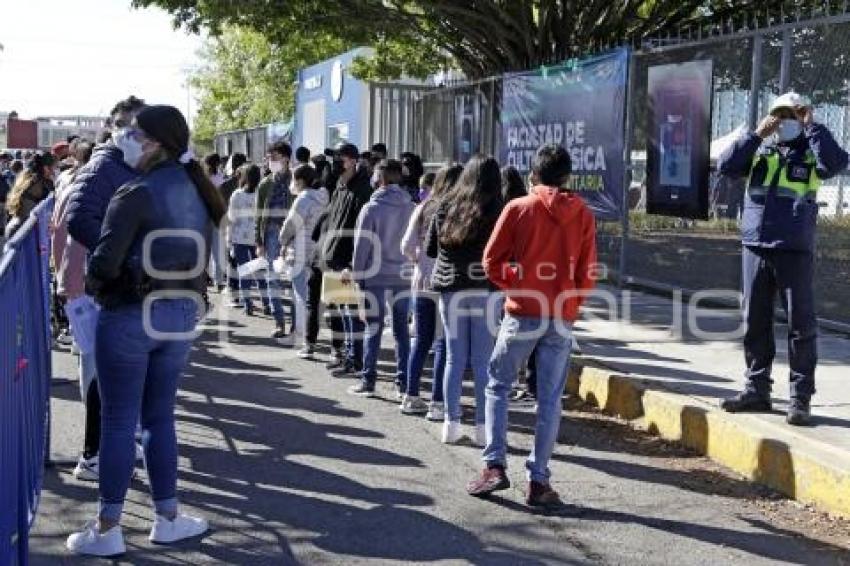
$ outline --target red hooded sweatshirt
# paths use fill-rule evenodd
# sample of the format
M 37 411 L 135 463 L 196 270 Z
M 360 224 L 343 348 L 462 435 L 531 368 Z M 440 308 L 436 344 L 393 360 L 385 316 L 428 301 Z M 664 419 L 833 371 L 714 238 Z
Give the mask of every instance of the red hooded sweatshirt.
M 575 320 L 585 292 L 593 288 L 596 259 L 596 232 L 593 214 L 578 195 L 561 192 L 555 187 L 536 186 L 528 196 L 513 200 L 504 208 L 484 252 L 483 265 L 488 278 L 506 294 L 505 312 L 521 316 Z

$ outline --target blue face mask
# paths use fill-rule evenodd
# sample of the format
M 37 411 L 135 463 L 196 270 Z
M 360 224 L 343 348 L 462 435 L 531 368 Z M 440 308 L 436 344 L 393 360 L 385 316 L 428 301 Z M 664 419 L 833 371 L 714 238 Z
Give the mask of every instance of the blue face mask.
M 780 123 L 779 127 L 776 133 L 776 138 L 778 142 L 789 142 L 799 137 L 802 132 L 802 125 L 797 119 L 783 119 Z
M 120 130 L 113 135 L 113 143 L 122 151 L 124 162 L 131 168 L 136 169 L 140 162 L 144 152 L 141 142 L 128 135 L 125 130 Z

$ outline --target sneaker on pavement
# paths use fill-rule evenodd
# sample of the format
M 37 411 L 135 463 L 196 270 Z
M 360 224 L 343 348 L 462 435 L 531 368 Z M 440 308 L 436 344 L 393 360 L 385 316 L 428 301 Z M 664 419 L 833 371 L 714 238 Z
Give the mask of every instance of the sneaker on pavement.
M 152 543 L 161 544 L 167 544 L 198 536 L 206 532 L 209 527 L 208 522 L 204 518 L 190 516 L 182 513 L 176 516 L 173 520 L 169 520 L 161 515 L 157 515 L 150 533 L 149 539 Z
M 786 422 L 791 425 L 796 426 L 807 426 L 811 424 L 810 400 L 808 400 L 797 398 L 792 398 L 788 410 L 786 417 Z
M 753 392 L 746 391 L 729 398 L 725 399 L 721 402 L 720 406 L 724 411 L 732 413 L 745 412 L 769 412 L 773 409 L 769 398 Z
M 86 459 L 81 455 L 73 472 L 73 476 L 80 481 L 90 481 L 95 482 L 99 480 L 99 457 L 96 456 Z
M 63 330 L 56 339 L 56 342 L 61 345 L 71 345 L 73 341 L 73 337 L 71 335 L 67 330 Z
M 442 437 L 442 442 L 445 444 L 457 444 L 463 439 L 467 438 L 465 434 L 463 434 L 460 422 L 458 421 L 453 421 L 445 420 L 443 424 Z
M 428 404 L 419 397 L 411 396 L 406 395 L 403 400 L 400 406 L 400 413 L 408 415 L 418 415 L 427 414 L 429 410 Z
M 435 402 L 431 401 L 428 412 L 426 416 L 427 420 L 431 421 L 440 422 L 444 420 L 445 416 L 444 404 L 441 402 Z
M 355 376 L 362 371 L 362 367 L 358 365 L 354 364 L 350 362 L 345 362 L 342 366 L 335 369 L 331 371 L 331 375 L 338 378 L 349 377 Z
M 486 429 L 484 424 L 476 424 L 475 431 L 475 442 L 476 446 L 484 448 L 486 445 Z
M 145 452 L 144 454 L 144 449 L 141 443 L 136 441 L 135 446 L 135 456 L 137 461 L 141 461 L 144 462 Z
M 534 481 L 530 481 L 526 501 L 529 506 L 538 507 L 548 507 L 561 505 L 561 501 L 557 492 L 553 490 L 549 484 Z
M 344 355 L 338 351 L 334 351 L 329 360 L 326 364 L 326 369 L 331 370 L 343 367 L 346 363 L 346 359 Z
M 486 497 L 496 491 L 505 490 L 510 488 L 510 482 L 506 474 L 503 466 L 496 465 L 492 465 L 484 468 L 479 477 L 471 481 L 467 485 L 467 493 L 475 497 Z
M 352 395 L 363 397 L 374 397 L 375 389 L 373 385 L 368 385 L 362 381 L 348 388 L 348 393 Z
M 526 389 L 518 389 L 511 398 L 511 401 L 518 402 L 532 402 L 536 401 L 536 396 L 531 392 Z
M 228 305 L 232 308 L 244 308 L 244 304 L 239 300 L 237 299 L 233 299 Z
M 275 337 L 277 344 L 283 347 L 291 348 L 295 346 L 297 342 L 296 336 L 292 334 L 285 334 L 281 336 L 276 336 L 279 331 L 275 331 Z
M 271 316 L 272 314 L 272 309 L 270 306 L 266 305 L 264 305 L 263 310 L 263 314 L 267 316 Z
M 90 520 L 80 532 L 72 534 L 66 539 L 66 548 L 74 554 L 91 555 L 101 557 L 110 557 L 124 554 L 126 550 L 122 530 L 119 524 L 103 533 L 99 533 L 97 520 Z
M 297 356 L 302 359 L 313 359 L 316 352 L 316 348 L 315 345 L 309 344 L 305 344 L 297 351 Z

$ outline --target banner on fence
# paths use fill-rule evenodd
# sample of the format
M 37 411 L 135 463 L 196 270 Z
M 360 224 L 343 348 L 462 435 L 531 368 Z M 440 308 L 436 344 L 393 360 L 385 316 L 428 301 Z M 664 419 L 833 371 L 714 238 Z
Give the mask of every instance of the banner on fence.
M 515 166 L 523 175 L 530 170 L 535 153 L 541 145 L 553 142 L 568 148 L 573 162 L 572 189 L 580 192 L 598 219 L 615 220 L 622 216 L 624 165 L 624 125 L 628 67 L 628 50 L 620 49 L 607 54 L 540 70 L 506 75 L 503 79 L 501 153 L 502 164 Z
M 710 150 L 711 138 L 712 60 L 702 60 L 676 64 L 653 66 L 648 69 L 648 87 L 649 105 L 647 171 L 647 213 L 701 219 L 708 219 Z

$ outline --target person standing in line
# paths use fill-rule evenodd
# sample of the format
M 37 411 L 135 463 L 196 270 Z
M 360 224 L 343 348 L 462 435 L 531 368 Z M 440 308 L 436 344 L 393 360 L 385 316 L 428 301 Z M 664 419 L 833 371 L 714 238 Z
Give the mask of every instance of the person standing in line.
M 210 261 L 208 268 L 209 273 L 216 290 L 221 291 L 225 285 L 225 279 L 228 261 L 224 235 L 220 233 L 215 233 L 213 240 Z M 219 188 L 226 179 L 221 171 L 221 158 L 218 153 L 210 153 L 203 158 L 204 168 L 206 173 L 215 187 Z
M 429 420 L 441 422 L 445 419 L 443 388 L 446 359 L 446 341 L 438 312 L 440 295 L 431 289 L 431 278 L 435 261 L 426 254 L 428 230 L 435 212 L 443 197 L 451 191 L 463 170 L 461 165 L 447 165 L 440 169 L 431 181 L 422 203 L 415 209 L 401 243 L 401 248 L 406 257 L 415 263 L 412 285 L 412 307 L 415 335 L 412 343 L 407 375 L 407 388 L 399 410 L 404 414 L 412 415 L 426 413 Z M 420 379 L 429 351 L 433 345 L 434 352 L 431 403 L 427 406 L 420 398 Z
M 247 157 L 241 153 L 234 153 L 227 161 L 228 164 L 225 170 L 230 169 L 230 173 L 226 175 L 225 179 L 218 188 L 225 203 L 229 204 L 231 196 L 239 186 L 239 173 L 240 169 L 247 161 Z M 237 275 L 235 262 L 229 253 L 229 248 L 227 251 L 225 275 L 227 280 L 227 287 L 229 294 L 231 307 L 238 308 L 242 306 L 238 298 L 239 286 L 239 280 Z
M 177 495 L 178 450 L 174 411 L 179 378 L 187 364 L 203 294 L 206 287 L 205 274 L 188 276 L 196 266 L 206 266 L 213 229 L 223 218 L 225 203 L 189 150 L 189 127 L 179 110 L 170 106 L 148 106 L 141 110 L 128 128 L 123 128 L 123 160 L 142 175 L 119 188 L 110 202 L 103 223 L 103 229 L 89 262 L 86 285 L 102 307 L 96 330 L 96 354 L 103 415 L 100 458 L 99 505 L 98 519 L 88 522 L 82 530 L 69 536 L 65 546 L 74 554 L 113 556 L 126 552 L 120 521 L 135 462 L 133 440 L 137 423 L 141 422 L 144 450 L 155 515 L 149 538 L 152 543 L 167 544 L 202 534 L 209 527 L 206 520 L 180 512 Z M 202 245 L 187 237 L 162 236 L 162 231 L 189 231 L 200 236 Z M 169 272 L 181 274 L 179 278 L 163 276 Z
M 362 370 L 359 383 L 349 388 L 348 392 L 354 395 L 370 397 L 374 395 L 377 376 L 377 366 L 386 314 L 388 305 L 392 320 L 392 330 L 395 341 L 396 372 L 395 383 L 399 400 L 406 389 L 410 344 L 408 324 L 410 284 L 404 278 L 407 261 L 400 249 L 399 243 L 403 236 L 414 208 L 414 204 L 406 190 L 400 187 L 402 176 L 402 165 L 398 160 L 383 160 L 374 171 L 379 187 L 361 209 L 356 222 L 352 267 L 352 272 L 345 271 L 347 280 L 353 278 L 360 285 L 365 297 L 366 339 Z
M 257 165 L 243 165 L 239 172 L 240 186 L 231 196 L 227 209 L 228 228 L 227 235 L 229 254 L 233 259 L 237 268 L 257 258 L 255 245 L 256 227 L 256 212 L 257 188 L 261 180 L 261 171 Z M 246 316 L 253 316 L 253 302 L 251 298 L 251 292 L 254 280 L 261 297 L 265 296 L 266 288 L 266 279 L 264 274 L 253 275 L 238 276 L 240 295 L 239 306 L 244 307 Z
M 778 293 L 788 319 L 788 346 L 790 373 L 790 401 L 786 417 L 788 423 L 795 426 L 808 425 L 811 420 L 811 398 L 815 392 L 815 373 L 817 362 L 817 319 L 814 292 L 815 254 L 818 210 L 817 194 L 822 181 L 831 178 L 848 167 L 848 154 L 838 144 L 826 126 L 815 121 L 812 106 L 797 93 L 789 92 L 777 98 L 756 131 L 744 134 L 720 158 L 718 167 L 721 174 L 734 178 L 748 178 L 741 228 L 743 249 L 742 255 L 743 307 L 746 329 L 743 341 L 746 366 L 746 384 L 743 392 L 721 402 L 721 409 L 730 412 L 768 412 L 772 410 L 771 393 L 771 372 L 776 351 L 774 333 L 775 298 Z
M 510 201 L 501 215 L 484 252 L 484 268 L 490 280 L 506 293 L 505 312 L 489 367 L 489 379 L 486 390 L 486 446 L 483 452 L 484 471 L 466 487 L 470 495 L 482 497 L 511 486 L 505 471 L 507 463 L 508 398 L 520 367 L 535 350 L 538 370 L 538 404 L 533 448 L 526 462 L 529 482 L 526 503 L 532 506 L 547 506 L 560 504 L 559 495 L 551 488 L 548 464 L 557 439 L 562 414 L 562 398 L 567 378 L 572 342 L 572 327 L 585 296 L 594 286 L 596 259 L 596 234 L 593 214 L 580 197 L 567 191 L 572 163 L 567 150 L 556 144 L 547 144 L 537 151 L 532 168 L 533 188 L 530 195 Z
M 453 190 L 443 198 L 429 228 L 427 255 L 436 259 L 432 277 L 432 288 L 441 293 L 440 308 L 447 343 L 448 353 L 444 385 L 445 417 L 442 438 L 444 443 L 457 444 L 464 436 L 461 427 L 462 408 L 461 401 L 463 376 L 468 362 L 473 369 L 475 396 L 475 444 L 484 446 L 484 391 L 487 381 L 487 364 L 494 346 L 497 297 L 492 297 L 492 289 L 481 264 L 484 248 L 502 209 L 500 168 L 495 159 L 478 154 L 467 163 Z
M 419 203 L 420 181 L 424 173 L 424 168 L 420 156 L 411 152 L 405 152 L 401 154 L 401 161 L 403 169 L 403 173 L 401 185 L 410 195 L 414 203 Z
M 307 147 L 303 146 L 299 146 L 295 152 L 295 168 L 305 165 L 310 166 L 311 164 L 310 157 L 311 159 L 311 152 Z
M 291 273 L 291 279 L 295 303 L 295 321 L 296 325 L 295 338 L 299 357 L 308 358 L 314 354 L 318 330 L 318 312 L 316 308 L 308 309 L 309 296 L 308 283 L 311 273 L 311 263 L 315 246 L 312 236 L 320 216 L 324 213 L 329 201 L 329 195 L 323 184 L 326 179 L 321 176 L 329 166 L 325 161 L 315 169 L 309 165 L 300 165 L 292 174 L 298 195 L 282 227 L 280 236 L 281 248 Z M 283 250 L 288 250 L 292 253 L 284 254 Z M 314 333 L 308 332 L 308 326 Z
M 335 273 L 338 277 L 346 269 L 351 269 L 353 250 L 353 236 L 357 219 L 361 209 L 370 199 L 372 191 L 368 174 L 358 166 L 359 149 L 353 144 L 342 144 L 337 151 L 334 163 L 334 174 L 337 178 L 336 188 L 331 196 L 326 217 L 321 223 L 321 230 L 318 237 L 322 271 Z M 336 336 L 344 335 L 344 349 L 334 351 L 327 367 L 335 377 L 355 376 L 363 370 L 363 322 L 358 318 L 358 305 L 344 305 L 335 307 L 329 318 L 332 333 Z
M 289 165 L 292 153 L 291 147 L 282 140 L 271 145 L 267 154 L 269 174 L 263 178 L 257 190 L 256 221 L 256 238 L 257 256 L 266 258 L 270 266 L 280 254 L 280 245 L 279 234 L 294 197 L 290 194 L 291 173 Z M 276 327 L 272 336 L 277 339 L 281 345 L 290 347 L 294 344 L 291 337 L 286 336 L 282 297 L 282 284 L 278 275 L 270 268 L 267 272 L 268 280 L 268 296 L 263 298 L 264 312 L 273 316 Z
M 5 237 L 8 241 L 27 219 L 38 204 L 47 197 L 54 189 L 54 171 L 55 159 L 52 154 L 38 151 L 27 163 L 26 169 L 16 177 L 16 181 L 9 194 L 7 201 L 8 212 L 10 219 L 5 228 Z

